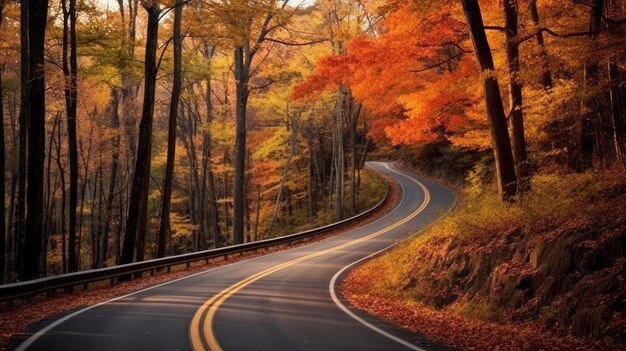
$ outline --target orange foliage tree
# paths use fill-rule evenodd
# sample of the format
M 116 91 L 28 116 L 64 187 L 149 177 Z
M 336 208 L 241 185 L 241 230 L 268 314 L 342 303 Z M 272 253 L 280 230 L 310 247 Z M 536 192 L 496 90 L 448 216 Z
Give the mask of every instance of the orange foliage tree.
M 293 89 L 292 96 L 296 99 L 315 99 L 322 91 L 335 89 L 341 84 L 349 86 L 355 98 L 360 101 L 374 119 L 370 133 L 372 137 L 386 136 L 395 145 L 429 141 L 463 132 L 466 126 L 484 122 L 472 119 L 465 111 L 476 103 L 480 96 L 475 93 L 475 84 L 472 79 L 477 73 L 475 65 L 467 56 L 464 42 L 468 39 L 466 25 L 453 15 L 457 9 L 451 5 L 445 5 L 435 10 L 420 8 L 417 4 L 402 4 L 382 22 L 382 34 L 376 37 L 360 36 L 348 42 L 346 54 L 327 56 L 319 61 L 315 72 Z

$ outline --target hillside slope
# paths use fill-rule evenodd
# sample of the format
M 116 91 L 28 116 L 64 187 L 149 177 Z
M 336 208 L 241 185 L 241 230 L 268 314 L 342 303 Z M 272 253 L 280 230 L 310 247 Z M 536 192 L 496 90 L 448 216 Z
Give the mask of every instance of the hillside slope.
M 626 181 L 622 174 L 587 174 L 535 176 L 533 192 L 513 205 L 503 205 L 495 194 L 489 191 L 469 188 L 455 211 L 431 228 L 387 254 L 367 263 L 353 271 L 344 282 L 344 295 L 352 304 L 444 343 L 463 349 L 531 350 L 536 349 L 624 349 L 626 342 Z

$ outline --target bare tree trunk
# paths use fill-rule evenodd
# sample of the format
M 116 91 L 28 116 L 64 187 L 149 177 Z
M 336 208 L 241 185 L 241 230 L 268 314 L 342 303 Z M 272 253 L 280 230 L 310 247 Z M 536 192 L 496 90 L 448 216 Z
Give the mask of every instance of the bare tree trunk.
M 250 186 L 252 179 L 252 175 L 249 170 L 252 165 L 251 153 L 248 149 L 246 152 L 246 156 L 247 162 L 246 160 L 245 192 L 246 196 L 244 205 L 245 221 L 245 242 L 251 242 L 251 217 L 250 219 L 251 213 L 250 202 L 247 194 L 251 193 L 250 192 Z
M 231 225 L 231 219 L 229 215 L 229 205 L 227 201 L 223 201 L 224 223 L 225 228 L 224 232 L 228 243 L 230 241 L 228 237 L 229 232 L 229 228 Z M 223 177 L 223 196 L 224 200 L 228 197 L 229 192 L 228 186 L 229 182 L 228 175 L 225 173 Z M 223 165 L 227 165 L 231 162 L 229 157 L 228 150 L 224 150 Z
M 83 173 L 83 179 L 81 185 L 81 197 L 79 209 L 78 225 L 77 252 L 77 257 L 78 267 L 82 266 L 81 265 L 81 254 L 83 231 L 83 224 L 84 214 L 85 198 L 86 194 L 89 175 L 89 169 L 91 157 L 93 142 L 93 125 L 90 129 L 90 131 L 88 139 L 89 141 L 87 149 L 87 154 L 83 155 L 82 144 L 84 143 L 80 142 L 81 148 L 82 161 L 84 166 Z
M 25 253 L 24 247 L 25 243 L 26 192 L 27 160 L 27 149 L 29 129 L 30 111 L 29 97 L 30 91 L 30 72 L 29 11 L 29 0 L 20 0 L 20 32 L 21 36 L 20 55 L 20 76 L 21 88 L 20 101 L 19 124 L 18 176 L 17 195 L 17 202 L 15 214 L 15 246 L 13 250 L 15 253 L 15 268 L 18 279 L 23 278 Z
M 580 135 L 579 158 L 577 167 L 577 171 L 583 171 L 593 167 L 594 134 L 597 135 L 594 131 L 597 127 L 600 112 L 598 106 L 596 97 L 583 102 L 588 112 L 584 114 L 583 119 L 580 125 Z M 591 12 L 589 29 L 590 37 L 593 42 L 597 38 L 601 29 L 602 18 L 604 11 L 604 0 L 594 0 Z M 597 62 L 590 62 L 585 65 L 584 78 L 585 84 L 588 88 L 592 89 L 599 84 L 599 68 Z M 602 146 L 596 143 L 598 152 Z
M 57 127 L 60 123 L 60 116 L 57 114 L 54 119 L 47 148 L 46 173 L 45 178 L 46 176 L 45 184 L 46 188 L 44 193 L 46 196 L 44 200 L 45 215 L 44 222 L 44 233 L 48 233 L 56 229 L 54 225 L 54 208 L 56 193 L 56 183 L 54 188 L 52 188 L 52 150 L 56 137 L 56 131 Z M 67 269 L 67 256 L 65 234 L 62 232 L 62 249 L 61 253 L 62 261 L 62 273 L 66 273 Z
M 129 163 L 128 170 L 134 161 L 137 146 L 135 141 L 136 129 L 136 112 L 134 106 L 134 102 L 137 96 L 138 92 L 139 83 L 135 81 L 132 64 L 127 64 L 135 60 L 136 33 L 136 21 L 138 13 L 139 4 L 139 0 L 127 0 L 125 5 L 125 0 L 118 0 L 118 5 L 120 13 L 122 24 L 127 33 L 122 38 L 123 54 L 126 61 L 120 71 L 122 80 L 121 89 L 121 97 L 122 113 L 124 120 L 124 127 L 127 145 L 126 152 L 126 158 Z
M 117 132 L 111 140 L 112 151 L 111 168 L 108 192 L 106 206 L 105 224 L 103 233 L 106 237 L 104 245 L 106 245 L 106 251 L 104 254 L 103 262 L 106 262 L 108 249 L 108 238 L 113 218 L 113 205 L 115 197 L 115 191 L 119 169 L 119 153 L 120 137 Z M 113 88 L 111 92 L 112 101 L 110 106 L 111 120 L 111 128 L 115 131 L 119 131 L 120 124 L 119 115 L 119 92 L 117 88 Z M 119 224 L 117 225 L 121 226 L 121 219 L 119 219 Z M 82 204 L 81 206 L 81 214 L 82 212 Z
M 275 223 L 282 198 L 284 189 L 292 159 L 296 151 L 297 141 L 298 126 L 296 121 L 292 119 L 291 122 L 291 128 L 289 148 L 289 153 L 286 161 L 284 166 L 282 175 L 276 200 L 272 218 L 268 227 L 266 237 L 271 237 L 271 232 Z
M 608 66 L 608 73 L 610 88 L 611 112 L 611 124 L 613 135 L 613 142 L 617 161 L 622 170 L 626 172 L 626 152 L 624 144 L 623 125 L 623 107 L 621 103 L 622 99 L 620 99 L 620 89 L 618 85 L 619 75 L 619 69 L 617 64 L 612 60 L 610 60 Z
M 34 279 L 40 277 L 44 263 L 41 259 L 43 234 L 43 204 L 45 137 L 45 94 L 44 53 L 45 33 L 47 21 L 48 0 L 21 1 L 22 5 L 28 2 L 28 30 L 29 52 L 29 73 L 28 77 L 29 87 L 29 123 L 28 146 L 28 181 L 27 196 L 28 210 L 26 215 L 25 236 L 24 267 L 24 279 Z
M 540 48 L 540 54 L 542 61 L 542 85 L 546 91 L 550 91 L 553 85 L 552 73 L 549 66 L 547 51 L 545 47 L 545 42 L 544 37 L 542 31 L 537 30 L 535 37 Z M 538 28 L 540 24 L 540 20 L 539 13 L 537 7 L 537 0 L 530 0 L 530 9 L 532 20 L 534 25 Z
M 531 187 L 524 126 L 523 100 L 522 85 L 520 76 L 518 26 L 518 5 L 517 0 L 503 0 L 505 19 L 506 49 L 509 77 L 509 87 L 511 115 L 513 150 L 513 154 L 518 185 L 518 192 L 522 193 L 529 191 Z
M 66 223 L 66 196 L 65 169 L 62 164 L 61 159 L 62 155 L 61 144 L 61 121 L 60 114 L 55 122 L 57 135 L 56 136 L 56 140 L 52 139 L 50 143 L 54 142 L 56 147 L 56 163 L 59 173 L 61 196 L 61 203 L 60 228 L 62 237 L 63 257 L 63 273 L 67 273 L 71 266 L 71 254 L 66 259 L 66 253 L 71 251 L 71 247 L 66 251 L 67 232 Z M 53 128 L 52 138 L 54 138 L 54 130 Z M 71 246 L 71 239 L 69 243 Z
M 307 204 L 308 208 L 307 210 L 308 218 L 309 222 L 311 222 L 316 211 L 314 207 L 317 200 L 316 193 L 315 181 L 314 176 L 314 162 L 315 154 L 313 148 L 313 143 L 311 135 L 311 122 L 309 118 L 309 125 L 306 131 L 306 135 L 308 154 L 308 199 Z
M 12 156 L 13 166 L 11 172 L 11 184 L 9 194 L 10 194 L 9 207 L 7 216 L 8 220 L 7 229 L 6 253 L 5 282 L 12 282 L 14 279 L 16 271 L 15 266 L 15 233 L 14 229 L 15 211 L 17 195 L 18 171 L 18 166 L 19 152 L 16 152 L 19 147 L 18 142 L 19 139 L 16 122 L 16 108 L 19 104 L 16 98 L 16 93 L 12 93 L 13 99 L 8 101 L 9 103 L 8 109 L 11 129 L 11 133 L 13 149 Z
M 98 267 L 99 256 L 98 256 L 100 251 L 98 246 L 99 244 L 98 232 L 96 222 L 96 210 L 95 212 L 96 201 L 99 195 L 98 186 L 101 171 L 101 166 L 100 164 L 95 173 L 93 183 L 93 187 L 91 203 L 92 209 L 91 214 L 90 229 L 91 247 L 92 257 L 91 268 L 94 269 Z
M 103 209 L 104 199 L 104 187 L 103 183 L 104 177 L 104 171 L 103 173 L 99 178 L 99 182 L 93 186 L 98 186 L 98 221 L 97 226 L 98 230 L 97 243 L 98 251 L 97 255 L 96 268 L 102 268 L 106 259 L 108 242 L 108 236 L 106 232 L 104 232 L 104 220 L 103 215 L 105 214 Z
M 147 227 L 147 212 L 152 142 L 152 129 L 154 110 L 157 68 L 156 55 L 158 43 L 159 16 L 161 11 L 155 2 L 151 7 L 145 7 L 148 14 L 145 59 L 145 76 L 144 97 L 142 117 L 139 129 L 139 141 L 134 174 L 132 183 L 130 200 L 126 226 L 126 231 L 120 263 L 132 263 L 135 256 L 138 261 L 144 258 L 144 243 Z
M 356 130 L 358 118 L 361 110 L 361 105 L 360 103 L 355 113 L 354 108 L 354 99 L 350 93 L 349 125 L 350 143 L 351 154 L 350 159 L 350 173 L 351 171 L 350 180 L 350 209 L 351 215 L 355 214 L 356 212 L 357 189 L 356 184 L 356 170 L 357 166 L 356 157 Z
M 494 65 L 490 47 L 486 35 L 478 0 L 462 0 L 464 10 L 467 22 L 470 28 L 470 34 L 474 47 L 475 54 L 481 70 L 483 78 L 485 99 L 492 140 L 492 144 L 496 166 L 496 173 L 499 192 L 504 201 L 511 201 L 516 194 L 517 190 L 516 177 L 513 158 L 508 130 L 500 93 L 498 81 L 494 74 Z
M 205 174 L 203 177 L 203 190 L 206 189 L 208 205 L 208 226 L 213 236 L 214 247 L 221 247 L 221 237 L 218 214 L 218 210 L 216 202 L 215 179 L 211 163 L 212 145 L 210 129 L 213 119 L 213 107 L 211 95 L 212 91 L 211 79 L 209 77 L 206 81 L 205 101 L 207 113 L 206 127 L 203 130 L 203 171 Z M 207 57 L 210 65 L 215 48 L 211 48 L 205 47 L 205 57 Z
M 168 142 L 166 168 L 163 189 L 161 219 L 158 234 L 156 257 L 164 257 L 166 248 L 166 240 L 171 234 L 170 216 L 172 184 L 174 173 L 175 154 L 176 144 L 176 126 L 179 102 L 181 93 L 182 75 L 182 43 L 181 28 L 183 9 L 183 4 L 182 0 L 177 0 L 175 5 L 173 33 L 174 55 L 174 69 L 173 84 L 170 103 L 168 133 Z
M 345 173 L 344 168 L 344 154 L 343 129 L 344 98 L 345 98 L 344 88 L 341 85 L 338 90 L 337 101 L 337 107 L 335 119 L 336 133 L 336 163 L 335 167 L 336 175 L 335 179 L 336 183 L 335 185 L 336 189 L 335 194 L 336 198 L 335 205 L 335 220 L 338 221 L 344 219 L 344 177 Z
M 236 120 L 235 143 L 235 167 L 233 197 L 233 206 L 234 210 L 233 219 L 233 234 L 234 244 L 239 244 L 243 243 L 245 200 L 246 202 L 245 185 L 246 136 L 246 112 L 249 93 L 248 86 L 250 65 L 249 64 L 249 43 L 245 43 L 244 45 L 236 47 L 234 51 L 234 66 L 236 86 Z
M 1 203 L 0 212 L 0 285 L 5 283 L 6 255 L 7 248 L 6 241 L 6 230 L 5 187 L 5 155 L 4 120 L 4 109 L 2 89 L 2 77 L 4 70 L 3 65 L 0 69 L 0 146 L 0 199 Z M 0 0 L 0 27 L 1 29 L 4 4 L 4 0 Z
M 257 184 L 257 188 L 256 209 L 255 217 L 254 234 L 254 241 L 255 241 L 259 240 L 258 233 L 260 217 L 261 196 L 261 186 Z
M 77 80 L 76 25 L 76 0 L 69 0 L 69 8 L 66 0 L 62 0 L 63 20 L 63 56 L 62 63 L 65 80 L 65 88 L 64 86 L 67 120 L 68 143 L 70 171 L 69 176 L 70 180 L 69 197 L 69 271 L 73 272 L 77 270 L 76 245 L 76 215 L 78 191 L 78 161 L 76 128 L 77 110 Z

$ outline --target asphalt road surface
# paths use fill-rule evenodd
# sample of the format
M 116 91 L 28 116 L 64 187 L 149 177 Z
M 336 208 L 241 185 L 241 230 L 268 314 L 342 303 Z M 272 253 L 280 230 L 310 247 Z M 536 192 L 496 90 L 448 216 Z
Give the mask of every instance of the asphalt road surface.
M 396 179 L 402 188 L 401 201 L 393 211 L 376 221 L 338 236 L 302 247 L 225 266 L 166 283 L 78 311 L 50 323 L 19 346 L 16 350 L 114 350 L 310 350 L 445 350 L 413 333 L 387 324 L 346 306 L 336 288 L 345 273 L 358 262 L 391 246 L 427 226 L 455 203 L 455 196 L 444 187 L 428 179 L 403 172 L 386 163 L 370 162 L 369 166 Z

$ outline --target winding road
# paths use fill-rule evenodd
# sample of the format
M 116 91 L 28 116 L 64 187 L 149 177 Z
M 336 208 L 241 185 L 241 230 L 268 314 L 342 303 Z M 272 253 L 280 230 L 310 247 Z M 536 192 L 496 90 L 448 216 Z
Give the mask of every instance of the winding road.
M 411 332 L 395 327 L 347 307 L 335 288 L 350 267 L 386 249 L 433 222 L 439 215 L 453 206 L 456 198 L 449 190 L 433 181 L 398 170 L 389 163 L 369 162 L 368 166 L 395 179 L 402 188 L 401 200 L 393 211 L 373 222 L 343 234 L 309 245 L 220 267 L 156 286 L 72 313 L 49 324 L 18 346 L 17 350 L 111 350 L 115 351 L 130 350 L 352 350 L 445 350 Z

